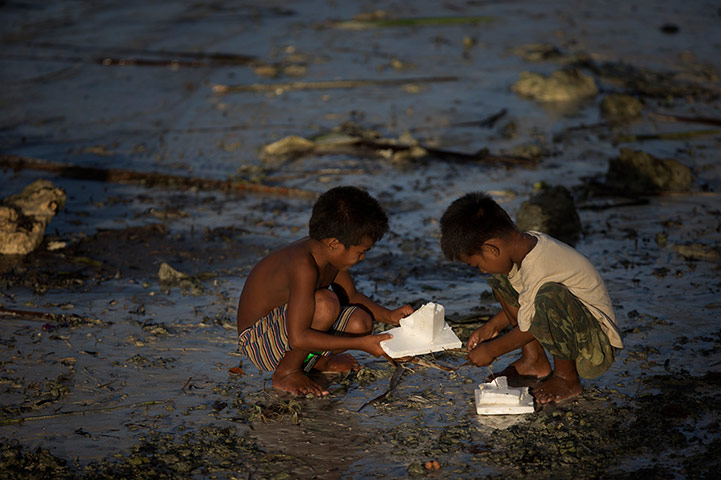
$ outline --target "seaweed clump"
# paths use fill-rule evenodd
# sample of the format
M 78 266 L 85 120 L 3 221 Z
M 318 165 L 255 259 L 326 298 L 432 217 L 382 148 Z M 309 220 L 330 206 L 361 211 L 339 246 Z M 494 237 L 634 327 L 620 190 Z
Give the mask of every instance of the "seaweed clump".
M 46 449 L 41 448 L 28 452 L 23 451 L 23 447 L 15 442 L 4 444 L 0 447 L 3 456 L 0 459 L 0 478 L 5 479 L 9 479 L 20 478 L 28 480 L 52 478 L 58 480 L 76 478 L 72 470 L 68 465 L 66 460 L 55 457 Z

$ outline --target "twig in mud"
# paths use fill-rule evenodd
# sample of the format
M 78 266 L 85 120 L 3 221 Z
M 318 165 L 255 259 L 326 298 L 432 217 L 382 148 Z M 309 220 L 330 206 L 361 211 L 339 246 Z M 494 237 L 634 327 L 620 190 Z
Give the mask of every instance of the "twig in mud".
M 416 357 L 414 357 L 409 360 L 411 362 L 428 368 L 432 368 L 448 372 L 455 372 L 459 367 L 455 368 L 440 364 L 434 361 L 431 361 Z
M 721 135 L 721 129 L 702 129 L 683 132 L 669 132 L 654 134 L 637 134 L 619 135 L 613 140 L 617 143 L 624 143 L 654 140 L 683 140 L 712 135 Z
M 492 379 L 491 381 L 496 384 L 497 388 L 499 386 L 495 375 L 493 371 L 492 364 L 489 364 L 487 367 L 490 374 L 491 379 Z
M 503 108 L 498 112 L 487 117 L 479 121 L 462 122 L 458 123 L 453 123 L 452 126 L 478 126 L 484 128 L 492 128 L 499 119 L 506 115 L 507 109 Z
M 658 113 L 656 112 L 652 112 L 648 114 L 661 120 L 674 121 L 679 121 L 691 123 L 697 123 L 716 126 L 721 126 L 721 119 L 708 117 L 692 117 Z
M 182 392 L 185 393 L 185 389 L 188 385 L 192 379 L 192 376 L 188 378 L 188 379 L 185 383 L 181 389 Z
M 62 412 L 56 414 L 32 416 L 6 419 L 0 419 L 0 426 L 21 423 L 26 421 L 39 420 L 44 420 L 58 418 L 66 416 L 78 415 L 90 413 L 109 411 L 127 408 L 147 407 L 154 405 L 164 404 L 170 402 L 167 400 L 165 401 L 150 401 L 135 403 L 127 405 L 119 405 L 111 407 L 104 407 L 73 411 Z
M 51 172 L 67 178 L 72 178 L 124 184 L 134 184 L 148 187 L 187 188 L 195 188 L 202 190 L 239 191 L 252 193 L 316 199 L 318 193 L 306 190 L 241 181 L 220 180 L 158 173 L 154 172 L 141 172 L 122 169 L 91 167 L 87 167 L 12 155 L 0 155 L 0 167 L 18 170 L 27 169 Z
M 402 376 L 406 369 L 407 368 L 400 363 L 396 365 L 396 369 L 390 380 L 389 388 L 382 394 L 363 404 L 358 410 L 359 413 L 363 408 L 369 405 L 384 399 L 396 388 L 399 383 Z
M 212 87 L 213 92 L 219 94 L 246 92 L 260 93 L 265 92 L 282 92 L 296 90 L 311 90 L 344 89 L 372 86 L 400 86 L 408 84 L 428 83 L 451 82 L 459 80 L 459 78 L 454 76 L 440 76 L 438 77 L 419 77 L 400 79 L 366 79 L 344 80 L 334 80 L 310 82 L 300 81 L 267 84 L 229 85 L 217 84 Z

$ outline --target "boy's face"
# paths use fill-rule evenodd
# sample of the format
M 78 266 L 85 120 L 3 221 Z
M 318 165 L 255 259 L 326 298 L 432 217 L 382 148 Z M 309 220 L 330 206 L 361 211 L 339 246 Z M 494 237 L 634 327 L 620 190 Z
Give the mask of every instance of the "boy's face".
M 355 245 L 347 247 L 340 242 L 335 243 L 332 251 L 332 256 L 331 263 L 339 270 L 347 270 L 365 258 L 366 253 L 371 249 L 375 242 L 365 238 L 360 245 Z
M 479 269 L 482 273 L 489 274 L 507 274 L 512 270 L 513 263 L 509 257 L 505 254 L 503 249 L 495 245 L 486 243 L 481 246 L 481 252 L 470 255 L 461 255 L 460 260 L 470 266 Z

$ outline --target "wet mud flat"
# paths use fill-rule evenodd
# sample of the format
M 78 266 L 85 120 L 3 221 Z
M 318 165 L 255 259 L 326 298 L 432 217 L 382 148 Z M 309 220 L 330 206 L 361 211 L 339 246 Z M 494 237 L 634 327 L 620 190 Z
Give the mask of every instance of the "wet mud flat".
M 718 6 L 681 2 L 584 4 L 553 2 L 366 4 L 309 1 L 293 3 L 157 4 L 3 4 L 3 72 L 0 190 L 4 199 L 41 177 L 64 189 L 68 198 L 47 227 L 41 244 L 28 255 L 0 255 L 0 478 L 712 478 L 720 468 L 721 270 L 721 161 Z M 387 208 L 392 230 L 352 272 L 360 290 L 386 305 L 440 303 L 462 341 L 497 309 L 482 275 L 443 259 L 438 244 L 438 220 L 448 203 L 469 190 L 488 190 L 515 218 L 544 187 L 562 187 L 571 194 L 580 221 L 575 246 L 598 267 L 608 286 L 626 343 L 610 371 L 586 385 L 581 397 L 522 416 L 480 417 L 474 413 L 473 389 L 515 358 L 506 354 L 489 369 L 464 366 L 464 352 L 451 351 L 404 364 L 401 378 L 384 399 L 366 404 L 389 390 L 396 366 L 360 353 L 358 373 L 314 376 L 332 392 L 327 398 L 297 398 L 272 390 L 269 377 L 235 352 L 235 306 L 246 275 L 261 255 L 304 234 L 315 195 L 341 183 L 366 187 Z M 614 171 L 628 159 L 641 170 Z

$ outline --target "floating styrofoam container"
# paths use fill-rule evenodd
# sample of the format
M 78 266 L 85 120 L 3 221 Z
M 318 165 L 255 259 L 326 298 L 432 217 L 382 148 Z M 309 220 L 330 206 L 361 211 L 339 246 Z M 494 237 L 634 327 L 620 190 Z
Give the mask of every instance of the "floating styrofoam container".
M 528 387 L 518 388 L 508 388 L 506 376 L 501 377 L 497 377 L 491 382 L 479 384 L 479 389 L 475 389 L 475 400 L 477 413 L 481 415 L 498 415 L 534 413 L 533 397 L 528 393 Z
M 424 305 L 412 314 L 400 320 L 400 327 L 391 329 L 386 332 L 393 335 L 392 339 L 381 342 L 381 346 L 390 357 L 395 358 L 426 354 L 461 347 L 461 342 L 444 319 L 444 309 L 442 305 L 431 302 Z

